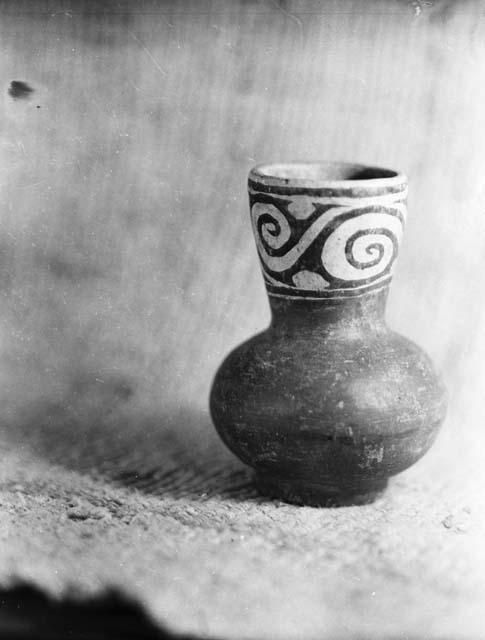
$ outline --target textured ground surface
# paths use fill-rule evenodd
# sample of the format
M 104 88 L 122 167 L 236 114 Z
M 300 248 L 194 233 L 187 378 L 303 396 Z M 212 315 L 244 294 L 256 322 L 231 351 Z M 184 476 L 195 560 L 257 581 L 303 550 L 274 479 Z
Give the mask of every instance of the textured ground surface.
M 221 448 L 202 413 L 176 414 L 158 430 L 152 424 L 140 425 L 138 435 L 114 420 L 87 432 L 66 435 L 60 423 L 40 424 L 35 434 L 13 448 L 21 430 L 5 435 L 6 448 L 2 453 L 0 583 L 5 586 L 20 580 L 39 586 L 58 597 L 73 593 L 79 597 L 103 593 L 108 587 L 117 588 L 144 604 L 152 618 L 174 630 L 227 638 L 349 638 L 483 638 L 483 603 L 485 599 L 485 497 L 460 458 L 461 470 L 457 473 L 448 433 L 444 433 L 434 452 L 413 470 L 395 480 L 383 498 L 369 506 L 334 509 L 301 508 L 259 498 L 252 485 L 250 474 Z

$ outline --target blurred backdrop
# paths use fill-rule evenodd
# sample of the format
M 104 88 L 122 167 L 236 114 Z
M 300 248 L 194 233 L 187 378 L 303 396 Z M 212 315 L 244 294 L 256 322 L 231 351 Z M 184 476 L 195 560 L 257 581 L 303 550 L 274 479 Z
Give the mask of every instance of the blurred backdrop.
M 482 434 L 485 337 L 483 330 L 485 249 L 485 13 L 484 3 L 464 0 L 454 2 L 271 0 L 148 2 L 1 2 L 1 54 L 0 181 L 1 395 L 3 419 L 19 423 L 64 412 L 77 426 L 107 413 L 139 419 L 185 408 L 205 409 L 213 373 L 228 350 L 268 324 L 269 310 L 251 233 L 246 190 L 248 168 L 261 161 L 340 160 L 370 163 L 403 170 L 410 179 L 409 220 L 388 307 L 390 325 L 425 347 L 444 376 L 452 399 L 447 432 L 452 451 L 484 451 Z

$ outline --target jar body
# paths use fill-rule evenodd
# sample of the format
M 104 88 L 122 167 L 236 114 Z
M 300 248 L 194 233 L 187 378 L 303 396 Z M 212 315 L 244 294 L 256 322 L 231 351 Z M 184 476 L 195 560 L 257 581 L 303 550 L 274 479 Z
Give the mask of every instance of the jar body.
M 265 331 L 236 348 L 220 366 L 212 388 L 210 406 L 214 423 L 223 441 L 243 461 L 256 469 L 261 488 L 265 493 L 301 504 L 352 503 L 367 502 L 385 487 L 388 478 L 415 463 L 430 447 L 444 418 L 446 407 L 446 393 L 428 357 L 417 345 L 387 328 L 383 321 L 370 319 L 364 322 L 346 317 L 328 322 L 328 313 L 308 324 L 291 326 L 274 323 Z M 335 310 L 327 305 L 327 312 Z

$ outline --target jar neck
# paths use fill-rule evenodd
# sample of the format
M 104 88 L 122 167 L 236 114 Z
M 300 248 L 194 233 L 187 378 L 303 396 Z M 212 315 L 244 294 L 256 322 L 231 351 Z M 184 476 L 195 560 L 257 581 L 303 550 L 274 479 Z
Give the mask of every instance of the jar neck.
M 387 286 L 378 291 L 355 297 L 326 299 L 319 300 L 293 299 L 268 295 L 272 314 L 271 328 L 278 331 L 291 332 L 311 331 L 315 330 L 320 331 L 338 332 L 339 327 L 344 327 L 347 333 L 351 327 L 357 332 L 381 331 L 386 329 L 385 318 L 385 313 L 389 287 Z

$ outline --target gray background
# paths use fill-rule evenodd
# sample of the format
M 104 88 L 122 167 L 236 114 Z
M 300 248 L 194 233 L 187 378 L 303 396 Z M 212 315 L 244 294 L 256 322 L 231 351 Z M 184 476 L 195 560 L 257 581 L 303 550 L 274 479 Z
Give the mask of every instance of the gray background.
M 484 9 L 480 2 L 443 2 L 420 13 L 407 2 L 343 2 L 244 2 L 114 3 L 106 14 L 102 5 L 80 3 L 63 9 L 62 4 L 6 3 L 1 22 L 3 100 L 1 120 L 1 277 L 5 347 L 4 385 L 22 380 L 20 403 L 64 399 L 74 391 L 97 395 L 97 378 L 135 390 L 133 400 L 154 407 L 174 403 L 205 403 L 211 375 L 227 350 L 266 324 L 269 314 L 250 229 L 245 182 L 248 169 L 261 160 L 337 159 L 375 163 L 406 171 L 410 179 L 409 221 L 388 308 L 391 325 L 425 346 L 446 378 L 454 407 L 461 404 L 470 387 L 481 389 L 481 337 L 478 330 L 483 304 L 485 189 Z M 25 80 L 35 90 L 26 101 L 6 95 L 11 80 Z M 474 421 L 478 407 L 468 397 L 465 419 Z

